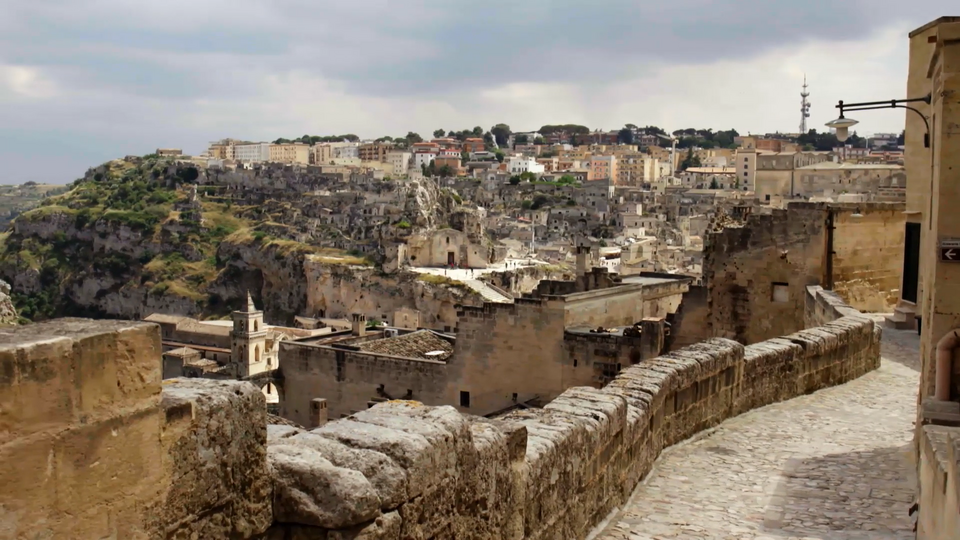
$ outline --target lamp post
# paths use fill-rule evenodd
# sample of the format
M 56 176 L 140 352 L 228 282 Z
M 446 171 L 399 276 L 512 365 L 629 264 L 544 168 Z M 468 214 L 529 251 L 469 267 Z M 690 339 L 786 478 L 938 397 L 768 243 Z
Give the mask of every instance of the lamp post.
M 825 126 L 835 128 L 838 141 L 843 142 L 849 137 L 849 128 L 859 123 L 858 121 L 844 116 L 845 112 L 852 111 L 873 110 L 891 108 L 901 108 L 910 110 L 918 114 L 924 121 L 927 130 L 924 136 L 924 147 L 929 149 L 930 141 L 930 130 L 928 118 L 916 108 L 903 104 L 917 102 L 923 102 L 929 105 L 931 101 L 931 93 L 921 98 L 895 99 L 886 101 L 863 102 L 855 103 L 845 103 L 841 99 L 836 107 L 841 111 L 837 119 L 827 122 Z

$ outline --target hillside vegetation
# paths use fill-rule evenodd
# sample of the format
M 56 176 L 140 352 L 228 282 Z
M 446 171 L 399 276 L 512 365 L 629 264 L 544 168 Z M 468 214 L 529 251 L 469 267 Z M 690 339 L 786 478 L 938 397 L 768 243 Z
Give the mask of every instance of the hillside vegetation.
M 38 201 L 39 206 L 19 215 L 8 232 L 0 236 L 0 276 L 12 284 L 14 302 L 22 317 L 38 320 L 59 316 L 81 316 L 138 318 L 160 310 L 217 318 L 238 307 L 246 289 L 257 291 L 264 282 L 286 274 L 296 275 L 295 267 L 306 255 L 316 255 L 350 264 L 364 264 L 367 260 L 335 250 L 325 249 L 274 236 L 278 226 L 258 207 L 191 199 L 190 186 L 197 178 L 199 171 L 152 156 L 139 159 L 115 160 L 94 169 L 68 187 L 68 192 Z

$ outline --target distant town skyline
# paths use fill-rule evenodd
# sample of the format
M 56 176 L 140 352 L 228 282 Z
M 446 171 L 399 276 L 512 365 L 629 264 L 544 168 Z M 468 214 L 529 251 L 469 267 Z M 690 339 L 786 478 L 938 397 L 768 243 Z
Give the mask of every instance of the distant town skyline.
M 313 134 L 354 133 L 364 138 L 448 130 L 507 123 L 516 131 L 534 130 L 545 124 L 574 123 L 612 131 L 627 123 L 657 125 L 669 131 L 685 128 L 737 129 L 740 133 L 795 132 L 799 123 L 801 86 L 806 73 L 812 106 L 808 127 L 823 131 L 825 122 L 836 116 L 835 102 L 905 97 L 902 77 L 907 61 L 906 33 L 953 6 L 950 2 L 934 0 L 905 11 L 889 0 L 837 2 L 822 0 L 786 5 L 755 1 L 679 0 L 668 5 L 612 0 L 597 6 L 559 0 L 516 3 L 495 0 L 484 4 L 369 1 L 362 10 L 350 4 L 291 0 L 264 4 L 247 0 L 135 4 L 118 0 L 61 0 L 30 4 L 0 2 L 0 158 L 5 165 L 1 183 L 70 182 L 89 167 L 118 156 L 149 153 L 158 147 L 182 147 L 186 153 L 200 153 L 210 141 L 225 137 L 258 140 Z M 860 135 L 902 131 L 904 111 L 874 111 L 858 115 Z

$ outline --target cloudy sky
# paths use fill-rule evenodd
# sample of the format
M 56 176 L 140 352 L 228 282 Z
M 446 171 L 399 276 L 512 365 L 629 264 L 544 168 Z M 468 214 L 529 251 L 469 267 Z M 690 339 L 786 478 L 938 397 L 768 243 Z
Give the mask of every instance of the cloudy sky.
M 812 127 L 834 118 L 836 100 L 856 101 L 904 97 L 908 31 L 948 12 L 955 0 L 920 0 L 909 3 L 889 0 L 596 0 L 592 2 L 557 0 L 420 1 L 244 0 L 0 0 L 0 183 L 72 181 L 88 167 L 122 155 L 151 153 L 156 147 L 182 147 L 187 153 L 200 153 L 209 141 L 225 137 L 262 140 L 311 134 L 356 133 L 362 137 L 397 136 L 412 130 L 427 135 L 435 129 L 461 129 L 507 122 L 515 131 L 534 130 L 547 123 L 580 123 L 592 128 L 615 129 L 626 123 L 659 125 L 669 130 L 697 126 L 757 133 L 798 130 L 800 85 L 806 72 L 812 95 Z M 861 112 L 860 134 L 902 130 L 902 111 Z

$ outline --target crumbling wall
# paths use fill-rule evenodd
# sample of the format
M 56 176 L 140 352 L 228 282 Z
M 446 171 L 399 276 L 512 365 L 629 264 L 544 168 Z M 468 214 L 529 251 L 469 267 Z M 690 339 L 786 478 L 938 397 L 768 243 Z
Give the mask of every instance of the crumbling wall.
M 542 409 L 515 411 L 494 420 L 460 416 L 452 407 L 427 407 L 414 402 L 392 401 L 312 431 L 289 430 L 269 444 L 268 453 L 274 477 L 274 524 L 267 538 L 360 537 L 369 539 L 432 538 L 582 539 L 616 507 L 623 504 L 639 481 L 647 475 L 661 450 L 747 410 L 851 380 L 879 366 L 879 329 L 868 319 L 856 313 L 831 320 L 823 325 L 746 347 L 731 340 L 715 338 L 625 369 L 605 388 L 570 388 Z M 811 305 L 823 304 L 822 313 L 832 312 L 827 298 L 811 287 Z

